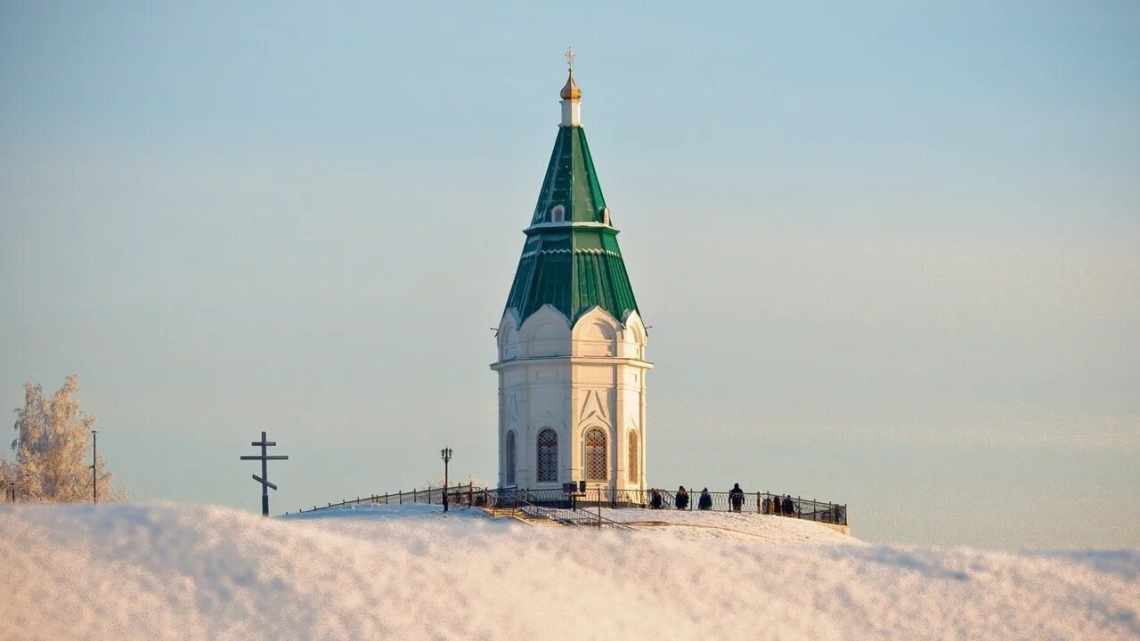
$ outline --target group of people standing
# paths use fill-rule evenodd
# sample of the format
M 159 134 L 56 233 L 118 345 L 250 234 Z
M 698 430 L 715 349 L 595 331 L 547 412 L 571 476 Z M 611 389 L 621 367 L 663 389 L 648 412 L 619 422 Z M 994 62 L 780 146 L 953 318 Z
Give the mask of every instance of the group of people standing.
M 766 514 L 796 515 L 795 501 L 788 494 L 783 497 L 775 496 L 766 496 L 758 507 L 760 512 Z M 731 511 L 736 512 L 742 512 L 745 496 L 744 491 L 740 488 L 739 483 L 735 483 L 733 487 L 728 493 L 728 498 Z M 682 484 L 674 494 L 674 507 L 678 510 L 690 510 L 690 495 Z M 697 510 L 711 510 L 713 506 L 713 499 L 706 486 L 700 493 L 697 503 Z M 650 493 L 649 505 L 651 509 L 663 509 L 665 505 L 665 499 L 662 490 L 652 489 Z
M 787 515 L 792 516 L 796 515 L 797 510 L 795 502 L 788 494 L 782 498 L 778 496 L 766 497 L 763 500 L 761 506 L 761 512 L 765 514 Z
M 674 494 L 674 507 L 678 510 L 686 510 L 690 509 L 690 498 L 689 493 L 682 484 Z M 713 503 L 707 487 L 702 490 L 698 499 L 697 509 L 702 510 L 711 510 Z M 665 500 L 661 490 L 653 489 L 650 492 L 650 508 L 655 509 L 663 509 Z

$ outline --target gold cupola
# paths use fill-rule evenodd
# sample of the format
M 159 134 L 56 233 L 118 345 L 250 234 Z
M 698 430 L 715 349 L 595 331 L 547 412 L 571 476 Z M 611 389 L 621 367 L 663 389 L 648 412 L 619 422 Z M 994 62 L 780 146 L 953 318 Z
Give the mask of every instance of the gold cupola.
M 560 92 L 560 96 L 562 100 L 581 100 L 581 91 L 574 79 L 572 68 L 569 72 L 567 80 Z

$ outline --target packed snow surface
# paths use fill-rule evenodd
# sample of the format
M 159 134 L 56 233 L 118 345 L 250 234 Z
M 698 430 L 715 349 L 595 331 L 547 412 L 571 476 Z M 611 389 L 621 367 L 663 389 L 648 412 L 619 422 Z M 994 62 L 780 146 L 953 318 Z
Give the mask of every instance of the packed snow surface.
M 442 514 L 438 506 L 391 506 L 323 512 L 288 519 L 267 519 L 219 507 L 163 505 L 0 508 L 0 640 L 362 640 L 366 639 L 605 640 L 882 640 L 957 639 L 974 641 L 1140 639 L 1140 550 L 1003 553 L 963 549 L 869 545 L 824 526 L 775 516 L 606 510 L 606 518 L 646 522 L 628 530 L 529 525 L 512 519 L 492 519 L 475 509 Z

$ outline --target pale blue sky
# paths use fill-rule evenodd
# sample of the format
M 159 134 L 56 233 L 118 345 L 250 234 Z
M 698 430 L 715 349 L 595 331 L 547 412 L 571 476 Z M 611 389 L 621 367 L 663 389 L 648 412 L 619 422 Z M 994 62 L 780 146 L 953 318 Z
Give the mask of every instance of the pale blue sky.
M 496 392 L 493 337 L 555 134 L 565 45 L 576 46 L 585 125 L 643 315 L 651 326 L 648 474 L 652 484 L 773 489 L 849 502 L 856 534 L 871 540 L 1019 547 L 1140 546 L 1140 44 L 1140 9 L 1133 3 L 870 3 L 827 7 L 564 4 L 557 7 L 271 3 L 2 3 L 0 23 L 0 406 L 15 408 L 29 379 L 56 389 L 68 372 L 80 374 L 83 406 L 97 417 L 108 464 L 135 498 L 215 502 L 258 510 L 252 465 L 236 461 L 260 429 L 268 429 L 293 459 L 271 470 L 283 489 L 272 498 L 274 510 L 436 481 L 439 446 L 455 448 L 454 475 L 494 480 Z

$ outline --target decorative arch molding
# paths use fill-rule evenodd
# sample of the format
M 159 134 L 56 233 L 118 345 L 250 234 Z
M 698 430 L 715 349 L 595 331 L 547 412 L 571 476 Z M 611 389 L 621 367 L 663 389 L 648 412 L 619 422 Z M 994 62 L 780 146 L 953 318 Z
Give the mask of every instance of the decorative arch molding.
M 508 324 L 517 331 L 520 326 L 520 322 L 517 313 L 514 309 L 508 308 L 504 313 L 500 321 L 498 330 L 502 331 Z
M 610 333 L 612 339 L 622 329 L 622 323 L 602 307 L 595 305 L 577 318 L 573 326 L 573 331 L 575 338 L 589 336 L 589 332 L 601 329 Z
M 618 343 L 622 328 L 621 324 L 608 312 L 599 306 L 595 306 L 578 318 L 572 329 L 572 346 L 573 354 L 577 356 L 616 356 L 618 352 Z
M 527 318 L 523 323 L 519 331 L 520 355 L 529 357 L 544 356 L 560 356 L 569 355 L 571 329 L 568 319 L 554 306 L 546 304 Z
M 545 304 L 525 319 L 520 327 L 520 331 L 523 335 L 534 331 L 533 327 L 546 323 L 556 323 L 565 328 L 568 335 L 570 330 L 570 323 L 567 317 L 559 310 L 551 304 Z
M 519 356 L 519 335 L 518 320 L 514 310 L 508 309 L 504 314 L 497 330 L 496 335 L 499 359 L 501 361 L 510 360 Z
M 647 331 L 638 312 L 632 311 L 626 315 L 623 323 L 624 329 L 622 333 L 618 350 L 619 355 L 644 360 L 645 348 L 647 341 Z
M 625 316 L 622 322 L 626 336 L 626 340 L 633 340 L 642 345 L 647 342 L 647 330 L 645 325 L 639 314 L 636 310 L 630 310 Z
M 578 423 L 579 427 L 590 426 L 596 426 L 600 423 L 603 427 L 607 428 L 613 425 L 610 409 L 610 391 L 601 389 L 587 389 L 582 392 L 582 400 L 581 405 L 578 409 Z

